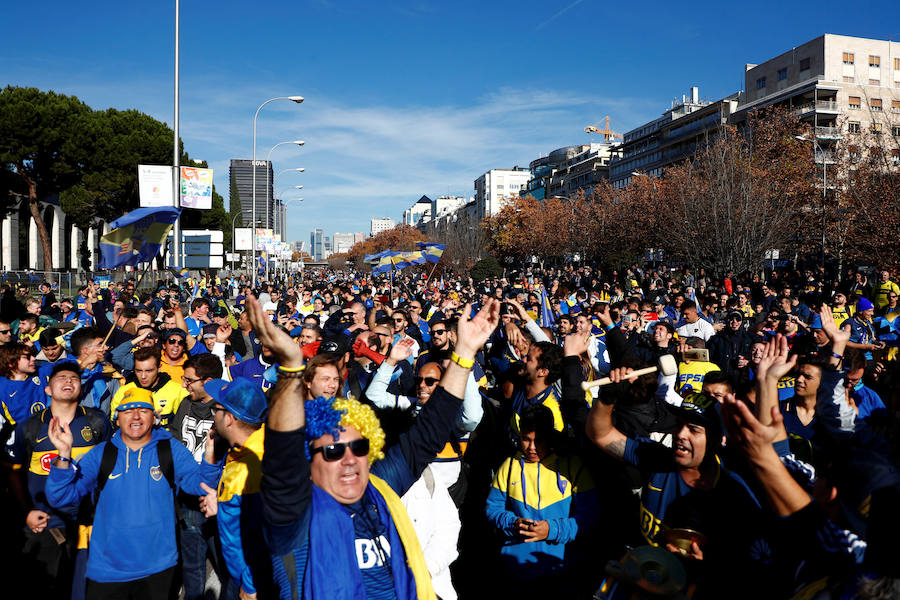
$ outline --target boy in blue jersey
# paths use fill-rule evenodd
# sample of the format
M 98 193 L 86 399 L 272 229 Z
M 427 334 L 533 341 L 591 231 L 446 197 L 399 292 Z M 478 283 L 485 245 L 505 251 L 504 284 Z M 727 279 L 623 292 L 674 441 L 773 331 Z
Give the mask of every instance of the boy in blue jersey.
M 586 426 L 587 436 L 607 454 L 637 468 L 644 480 L 641 496 L 640 531 L 647 543 L 661 546 L 691 562 L 692 578 L 706 597 L 736 597 L 729 578 L 754 572 L 751 550 L 758 534 L 761 511 L 759 503 L 742 478 L 724 467 L 716 454 L 722 439 L 722 432 L 714 398 L 701 393 L 689 394 L 680 407 L 669 407 L 678 417 L 671 448 L 650 440 L 628 438 L 613 425 L 613 402 L 626 384 L 604 388 L 599 402 L 594 402 Z M 617 368 L 610 373 L 610 378 L 616 385 L 629 379 L 630 368 Z M 685 538 L 684 529 L 699 532 L 705 539 L 693 537 L 681 551 L 676 544 Z
M 13 343 L 0 348 L 0 425 L 0 445 L 5 445 L 10 439 L 15 426 L 30 416 L 46 408 L 47 402 L 45 391 L 35 365 L 35 353 L 33 349 L 23 344 Z
M 54 365 L 45 390 L 52 403 L 50 407 L 32 416 L 17 426 L 12 453 L 13 462 L 23 467 L 27 487 L 24 555 L 42 576 L 29 581 L 29 590 L 38 598 L 67 598 L 79 599 L 84 597 L 85 582 L 83 566 L 86 559 L 87 541 L 86 529 L 90 526 L 93 505 L 88 497 L 66 506 L 53 507 L 46 501 L 45 488 L 52 463 L 58 454 L 48 436 L 49 423 L 54 417 L 65 423 L 78 434 L 73 437 L 72 457 L 77 461 L 95 446 L 111 437 L 111 429 L 107 418 L 99 410 L 78 406 L 81 389 L 80 370 L 77 363 L 66 361 Z M 76 569 L 76 560 L 82 568 Z

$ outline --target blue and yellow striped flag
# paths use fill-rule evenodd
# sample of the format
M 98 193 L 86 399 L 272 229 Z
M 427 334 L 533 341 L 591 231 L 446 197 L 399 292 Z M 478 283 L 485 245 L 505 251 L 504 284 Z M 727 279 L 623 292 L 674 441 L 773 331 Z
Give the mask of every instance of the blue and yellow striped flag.
M 99 268 L 110 269 L 125 265 L 134 265 L 151 261 L 160 251 L 174 223 L 178 218 L 181 211 L 173 207 L 143 207 L 132 211 L 110 223 L 111 231 L 102 237 L 99 245 L 101 254 Z
M 432 242 L 417 242 L 416 246 L 421 250 L 424 257 L 427 262 L 438 263 L 446 247 L 446 244 L 440 244 Z

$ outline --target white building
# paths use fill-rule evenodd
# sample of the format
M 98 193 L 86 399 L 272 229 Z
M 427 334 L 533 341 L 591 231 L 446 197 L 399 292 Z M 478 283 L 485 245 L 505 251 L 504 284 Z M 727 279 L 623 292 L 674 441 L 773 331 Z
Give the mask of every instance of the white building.
M 428 221 L 432 216 L 432 200 L 428 197 L 424 195 L 403 213 L 403 220 L 404 224 L 416 227 L 422 220 Z
M 354 244 L 354 233 L 334 233 L 332 238 L 334 247 L 334 252 L 339 254 L 348 252 Z
M 381 232 L 394 228 L 395 224 L 394 220 L 387 217 L 383 217 L 379 218 L 373 218 L 370 222 L 370 236 L 374 236 Z
M 519 197 L 521 189 L 525 188 L 531 178 L 531 172 L 523 168 L 515 167 L 511 169 L 493 169 L 485 173 L 474 181 L 475 193 L 475 207 L 477 218 L 480 220 L 488 216 L 492 216 L 500 211 L 506 199 L 512 197 Z
M 467 204 L 467 199 L 463 196 L 442 196 L 432 201 L 431 205 L 432 219 L 438 219 L 451 214 Z

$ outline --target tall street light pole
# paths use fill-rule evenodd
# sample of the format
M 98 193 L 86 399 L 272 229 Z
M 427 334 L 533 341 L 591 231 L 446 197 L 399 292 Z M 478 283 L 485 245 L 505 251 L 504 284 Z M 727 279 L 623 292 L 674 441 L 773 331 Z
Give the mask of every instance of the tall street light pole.
M 798 141 L 812 142 L 815 155 L 817 151 L 822 158 L 823 172 L 822 199 L 821 206 L 821 266 L 824 272 L 825 267 L 826 245 L 826 205 L 827 183 L 827 157 L 825 152 L 816 139 L 812 139 L 801 136 L 794 136 Z
M 255 221 L 256 217 L 256 179 L 257 163 L 256 158 L 257 120 L 260 110 L 267 104 L 276 100 L 289 100 L 298 104 L 304 101 L 304 97 L 295 95 L 295 96 L 278 97 L 272 98 L 266 101 L 259 106 L 255 114 L 253 122 L 252 181 L 252 220 Z M 256 283 L 257 276 L 256 253 L 256 226 L 252 227 L 252 252 L 251 265 L 252 273 L 251 282 Z
M 280 142 L 271 147 L 267 154 L 266 163 L 267 166 L 271 164 L 271 155 L 274 150 L 281 145 L 292 144 L 302 147 L 306 142 L 302 140 L 290 141 Z M 272 199 L 271 194 L 273 190 L 267 186 L 267 199 L 266 222 L 266 228 L 269 229 L 269 210 L 272 204 Z M 272 186 L 274 189 L 274 181 Z
M 301 197 L 299 198 L 295 198 L 289 199 L 281 204 L 282 207 L 286 207 L 290 203 L 294 201 L 301 202 L 305 199 Z M 282 231 L 284 229 L 285 223 L 283 221 L 281 224 Z M 302 189 L 304 186 L 295 186 L 296 189 Z M 278 213 L 282 211 L 279 210 L 276 214 L 276 218 Z M 278 225 L 276 221 L 276 232 Z M 279 236 L 279 241 L 283 241 L 280 238 Z M 286 214 L 284 221 L 286 221 Z M 277 272 L 277 266 L 276 268 L 276 274 Z M 280 256 L 279 259 L 280 262 Z
M 180 164 L 179 141 L 179 123 L 180 119 L 179 106 L 180 89 L 179 76 L 179 38 L 180 0 L 175 0 L 175 16 L 174 71 L 174 107 L 173 180 L 174 192 L 173 199 L 176 210 L 180 205 Z M 173 250 L 172 255 L 174 266 L 181 267 L 181 238 L 180 217 L 175 222 L 173 228 Z

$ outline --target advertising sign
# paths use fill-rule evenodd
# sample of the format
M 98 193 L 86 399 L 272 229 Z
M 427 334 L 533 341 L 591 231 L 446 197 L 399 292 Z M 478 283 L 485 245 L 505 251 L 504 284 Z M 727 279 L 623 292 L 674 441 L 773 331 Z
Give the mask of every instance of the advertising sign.
M 236 228 L 234 231 L 234 248 L 236 251 L 245 250 L 252 250 L 252 228 Z
M 202 209 L 206 210 L 211 209 L 212 197 L 213 170 L 193 167 L 181 167 L 180 192 L 180 207 Z
M 138 165 L 139 193 L 139 202 L 141 207 L 151 207 L 174 206 L 173 173 L 173 167 L 157 165 Z

